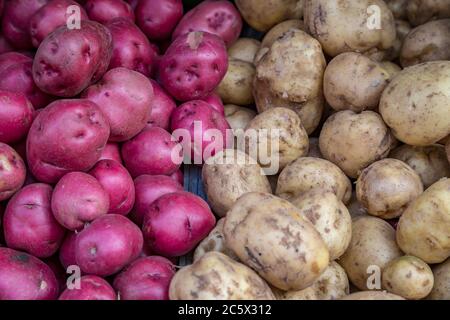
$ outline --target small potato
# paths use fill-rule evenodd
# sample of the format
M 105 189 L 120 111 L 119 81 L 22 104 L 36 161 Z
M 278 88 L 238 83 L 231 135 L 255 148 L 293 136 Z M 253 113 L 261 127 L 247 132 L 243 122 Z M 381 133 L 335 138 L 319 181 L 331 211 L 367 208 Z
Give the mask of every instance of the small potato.
M 216 91 L 222 99 L 224 103 L 227 103 L 241 105 L 248 105 L 253 103 L 254 99 L 252 93 L 253 83 L 253 79 L 255 75 L 255 68 L 252 63 L 235 59 L 229 59 L 228 66 L 228 70 L 224 78 L 219 85 Z
M 401 216 L 408 205 L 420 195 L 423 191 L 423 185 L 419 176 L 414 170 L 405 163 L 396 159 L 384 159 L 374 163 L 362 171 L 356 183 L 356 190 L 357 198 L 367 210 L 370 215 L 376 216 L 385 219 L 393 219 Z
M 361 54 L 353 52 L 339 54 L 329 63 L 325 71 L 324 78 L 324 94 L 327 101 L 334 110 L 351 110 L 356 112 L 360 112 L 369 109 L 374 109 L 378 106 L 381 95 L 389 80 L 389 74 L 380 65 Z
M 248 192 L 264 192 L 271 193 L 271 188 L 269 183 L 261 168 L 255 160 L 245 153 L 239 150 L 230 149 L 226 149 L 207 159 L 202 170 L 202 178 L 209 203 L 216 214 L 221 217 L 224 217 L 239 197 Z
M 385 290 L 403 297 L 410 300 L 416 300 L 424 298 L 431 292 L 434 282 L 433 274 L 431 268 L 423 261 L 413 256 L 403 256 L 392 261 L 384 268 L 382 275 L 382 285 Z
M 412 25 L 416 26 L 421 25 L 431 20 L 446 18 L 450 18 L 450 7 L 447 0 L 409 0 L 407 7 L 407 15 L 408 19 Z
M 347 208 L 337 197 L 333 192 L 317 189 L 313 189 L 289 201 L 296 206 L 301 212 L 314 226 L 319 233 L 326 244 L 330 255 L 330 260 L 338 259 L 346 250 L 351 240 L 352 228 L 352 220 Z
M 224 106 L 225 115 L 228 122 L 232 130 L 236 133 L 237 130 L 244 130 L 250 121 L 256 116 L 256 112 L 251 109 L 230 104 Z
M 436 144 L 431 146 L 421 147 L 416 147 L 407 145 L 403 145 L 395 149 L 390 154 L 388 157 L 398 159 L 408 164 L 420 177 L 425 188 L 427 188 L 439 180 L 444 177 L 450 177 L 450 166 L 446 156 L 446 152 L 444 146 Z
M 379 110 L 386 124 L 391 128 L 394 135 L 401 141 L 409 145 L 422 146 L 426 146 L 435 143 L 450 134 L 450 92 L 448 88 L 450 84 L 450 61 L 437 61 L 433 62 L 428 62 L 410 67 L 405 69 L 396 76 L 385 89 L 382 95 L 380 102 Z
M 395 140 L 392 135 L 389 129 L 385 124 L 379 114 L 371 111 L 364 111 L 358 114 L 349 110 L 345 110 L 336 113 L 329 117 L 324 124 L 319 139 L 320 149 L 325 159 L 329 160 L 338 166 L 351 178 L 357 178 L 361 171 L 372 163 L 387 156 Z
M 272 285 L 282 290 L 301 290 L 307 288 L 319 277 L 329 264 L 329 254 L 325 244 L 320 235 L 311 224 L 296 207 L 287 201 L 269 194 L 259 193 L 248 193 L 239 198 L 228 213 L 225 221 L 224 230 L 226 245 L 238 256 L 241 261 L 255 270 Z
M 405 299 L 397 295 L 393 294 L 383 291 L 359 291 L 361 292 L 356 292 L 349 295 L 339 300 L 405 300 Z
M 269 287 L 254 271 L 242 264 L 235 261 L 223 254 L 218 252 L 209 252 L 191 265 L 183 268 L 175 274 L 170 284 L 169 295 L 170 300 L 274 300 L 275 298 Z
M 289 164 L 280 174 L 277 185 L 276 195 L 282 198 L 289 200 L 304 193 L 312 189 L 317 188 L 335 193 L 338 198 L 347 204 L 351 196 L 352 188 L 350 180 L 345 175 L 337 166 L 326 160 L 317 158 L 303 157 Z
M 228 50 L 228 54 L 229 58 L 245 61 L 253 64 L 255 57 L 261 46 L 261 42 L 255 39 L 251 38 L 239 38 Z
M 389 77 L 389 79 L 391 79 L 396 75 L 401 72 L 402 68 L 396 64 L 392 62 L 388 61 L 384 61 L 379 63 L 382 68 L 384 69 L 384 71 L 388 73 Z
M 434 286 L 432 290 L 427 299 L 432 300 L 450 300 L 450 259 L 445 260 L 447 261 L 433 267 L 434 282 Z
M 398 19 L 403 19 L 407 17 L 407 10 L 406 10 L 409 0 L 385 0 L 386 3 L 389 8 L 392 12 L 395 18 Z
M 328 267 L 316 281 L 309 287 L 303 290 L 297 291 L 288 291 L 286 292 L 274 290 L 274 294 L 277 296 L 278 300 L 337 300 L 349 294 L 349 282 L 344 269 L 336 262 L 332 261 Z
M 399 221 L 397 231 L 397 242 L 400 247 L 406 254 L 415 256 L 430 264 L 435 263 L 440 263 L 450 257 L 450 179 L 444 178 L 432 185 L 406 209 Z
M 379 268 L 381 272 L 391 261 L 403 255 L 395 240 L 395 230 L 389 223 L 381 219 L 374 217 L 369 216 L 356 218 L 353 222 L 351 242 L 345 254 L 340 258 L 338 262 L 345 270 L 351 282 L 360 290 L 368 290 L 368 283 L 372 284 L 370 277 L 372 275 L 371 268 Z
M 309 140 L 309 146 L 308 157 L 323 158 L 323 156 L 320 151 L 319 143 L 319 139 L 314 137 L 310 137 Z

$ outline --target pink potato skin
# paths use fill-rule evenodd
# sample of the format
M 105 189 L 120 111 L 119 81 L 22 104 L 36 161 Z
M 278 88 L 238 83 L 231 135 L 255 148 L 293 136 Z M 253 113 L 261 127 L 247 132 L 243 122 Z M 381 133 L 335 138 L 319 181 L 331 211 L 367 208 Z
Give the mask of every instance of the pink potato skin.
M 6 53 L 9 52 L 14 51 L 14 50 L 13 46 L 9 43 L 2 33 L 0 31 L 0 54 Z
M 182 149 L 180 144 L 172 139 L 171 134 L 162 128 L 156 127 L 151 127 L 144 130 L 132 139 L 124 143 L 122 147 L 122 156 L 125 166 L 133 177 L 137 177 L 144 174 L 155 175 L 169 175 L 175 172 L 180 166 L 182 162 Z
M 31 18 L 29 26 L 29 33 L 30 33 L 33 46 L 37 48 L 44 39 L 47 36 L 56 29 L 61 26 L 66 24 L 73 13 L 68 11 L 68 7 L 73 6 L 78 6 L 81 20 L 88 20 L 87 14 L 83 7 L 73 0 L 50 0 L 47 4 L 40 8 Z
M 65 269 L 63 267 L 59 261 L 57 255 L 53 255 L 52 257 L 44 259 L 43 261 L 53 272 L 56 278 L 58 285 L 58 295 L 65 290 L 67 282 L 66 276 L 68 276 Z
M 129 265 L 127 268 L 117 275 L 114 281 L 114 287 L 118 292 L 122 300 L 169 300 L 169 296 L 168 293 L 171 280 L 175 273 L 175 267 L 168 259 L 157 256 L 140 258 Z
M 108 213 L 109 207 L 109 195 L 104 189 L 97 179 L 87 173 L 79 172 L 71 172 L 62 177 L 56 185 L 52 195 L 51 204 L 53 214 L 56 219 L 62 226 L 71 231 L 80 230 L 86 224 L 103 215 Z
M 71 290 L 67 288 L 60 296 L 57 300 L 117 300 L 117 296 L 114 290 L 108 282 L 100 277 L 93 275 L 85 275 L 80 278 L 80 289 L 73 289 Z
M 52 187 L 46 184 L 37 183 L 28 185 L 15 194 L 8 203 L 3 219 L 5 238 L 7 246 L 14 249 L 25 251 L 39 258 L 48 258 L 57 252 L 63 240 L 65 233 L 65 229 L 56 221 L 51 210 L 51 205 Z
M 139 228 L 127 218 L 121 215 L 110 214 L 97 218 L 77 235 L 75 247 L 75 254 L 77 263 L 83 272 L 100 276 L 108 276 L 116 273 L 139 256 L 143 247 L 143 237 Z
M 173 113 L 171 119 L 171 129 L 174 136 L 178 136 L 177 130 L 182 130 L 181 135 L 184 131 L 188 132 L 192 140 L 184 139 L 181 142 L 186 156 L 193 158 L 195 164 L 199 164 L 206 159 L 229 146 L 232 141 L 232 134 L 228 123 L 224 116 L 219 113 L 209 104 L 200 100 L 195 100 L 185 103 L 177 108 Z M 214 140 L 213 135 L 220 135 L 221 140 Z M 195 127 L 198 127 L 198 132 L 195 132 Z
M 204 32 L 190 32 L 175 39 L 160 60 L 159 65 L 159 79 L 164 88 L 176 99 L 180 101 L 187 101 L 204 98 L 212 92 L 219 84 L 226 74 L 228 66 L 227 52 L 224 42 L 218 36 Z
M 133 9 L 129 3 L 125 1 L 121 0 L 86 0 L 85 8 L 90 19 L 98 22 L 103 24 L 107 23 L 113 19 L 118 18 L 125 18 L 133 22 L 134 22 L 135 18 L 134 14 Z
M 113 41 L 113 51 L 109 69 L 113 69 L 118 67 L 122 67 L 139 72 L 148 77 L 152 74 L 153 66 L 156 60 L 158 53 L 157 47 L 151 44 L 145 35 L 133 22 L 125 18 L 117 18 L 112 20 L 106 25 L 111 33 Z
M 82 97 L 87 99 L 97 104 L 108 120 L 111 128 L 111 133 L 109 141 L 118 142 L 129 140 L 136 135 L 146 126 L 148 118 L 148 112 L 153 96 L 153 89 L 149 79 L 140 73 L 135 71 L 120 67 L 108 71 L 99 83 L 91 86 L 83 92 Z
M 161 175 L 157 175 L 153 176 L 149 175 L 141 175 L 134 180 L 136 192 L 136 200 L 132 211 L 130 217 L 137 225 L 141 226 L 143 222 L 144 216 L 149 206 L 162 195 L 175 192 L 183 191 L 183 187 L 176 181 L 170 177 Z
M 8 199 L 12 196 L 22 187 L 25 181 L 26 175 L 26 169 L 25 164 L 22 159 L 19 155 L 13 148 L 6 144 L 0 142 L 0 201 Z
M 58 28 L 43 40 L 36 53 L 33 65 L 33 77 L 36 84 L 41 90 L 49 94 L 62 97 L 74 97 L 92 83 L 97 82 L 107 70 L 109 65 L 112 53 L 112 37 L 109 31 L 105 26 L 93 21 L 85 20 L 81 22 L 81 28 L 69 29 L 64 25 Z
M 182 0 L 139 0 L 135 9 L 136 17 L 136 21 L 141 30 L 146 34 L 149 39 L 158 41 L 170 38 L 172 32 L 183 15 L 183 5 Z
M 168 95 L 162 87 L 155 81 L 151 79 L 151 83 L 153 88 L 154 95 L 149 112 L 149 119 L 146 127 L 152 127 L 154 126 L 169 130 L 170 124 L 170 116 L 177 106 L 175 102 L 170 95 Z
M 48 2 L 48 0 L 14 0 L 12 1 L 6 1 L 2 21 L 2 28 L 5 38 L 18 49 L 26 50 L 33 48 L 29 31 L 29 26 L 31 18 L 38 10 Z
M 34 82 L 32 72 L 33 59 L 23 54 L 16 52 L 8 52 L 0 55 L 0 89 L 8 91 L 17 92 L 25 94 L 32 104 L 36 109 L 45 107 L 52 99 L 49 95 L 41 91 Z
M 101 154 L 99 161 L 102 160 L 108 159 L 110 160 L 114 160 L 122 164 L 122 158 L 121 158 L 119 145 L 116 143 L 108 142 L 110 143 L 107 143 Z
M 82 99 L 58 100 L 49 105 L 38 114 L 31 127 L 27 141 L 27 153 L 29 169 L 40 182 L 55 183 L 68 172 L 75 171 L 87 171 L 92 168 L 99 158 L 110 134 L 108 122 L 96 104 L 90 101 Z
M 213 92 L 214 93 L 212 93 L 206 97 L 201 99 L 201 100 L 206 102 L 213 108 L 222 115 L 225 116 L 225 111 L 224 106 L 222 100 L 218 94 Z
M 57 280 L 52 270 L 43 262 L 37 258 L 26 253 L 7 248 L 0 248 L 0 300 L 56 300 L 58 293 L 58 285 Z
M 75 232 L 67 232 L 65 237 L 60 247 L 59 254 L 59 260 L 63 268 L 67 270 L 68 267 L 72 265 L 76 265 L 75 248 L 76 239 L 77 235 Z
M 135 200 L 135 189 L 132 177 L 130 175 L 126 169 L 119 163 L 113 160 L 100 160 L 89 173 L 97 179 L 109 195 L 110 205 L 108 213 L 113 214 L 125 215 L 129 214 L 133 207 Z
M 184 175 L 180 168 L 179 170 L 175 171 L 172 175 L 170 175 L 171 178 L 176 181 L 182 186 L 184 185 Z
M 177 257 L 186 254 L 194 248 L 200 241 L 206 237 L 215 225 L 216 220 L 207 203 L 199 197 L 193 194 L 186 192 L 176 192 L 160 196 L 148 209 L 144 218 L 143 229 L 144 238 L 151 251 L 157 254 L 167 257 Z
M 222 38 L 228 47 L 238 39 L 243 27 L 243 22 L 239 12 L 235 6 L 229 0 L 207 0 L 202 2 L 184 15 L 174 31 L 172 37 L 174 39 L 189 32 L 198 31 L 208 32 L 216 35 Z
M 17 142 L 26 136 L 33 120 L 33 115 L 34 109 L 31 103 L 24 94 L 15 92 L 0 90 L 0 142 L 9 143 Z

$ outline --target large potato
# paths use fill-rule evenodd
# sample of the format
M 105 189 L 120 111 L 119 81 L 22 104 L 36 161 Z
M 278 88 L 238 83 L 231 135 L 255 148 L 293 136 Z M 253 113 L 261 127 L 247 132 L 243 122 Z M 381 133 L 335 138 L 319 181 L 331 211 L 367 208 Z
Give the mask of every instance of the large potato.
M 445 260 L 447 261 L 433 267 L 434 282 L 434 286 L 432 290 L 427 299 L 434 300 L 450 300 L 450 259 Z
M 450 134 L 450 82 L 450 61 L 440 61 L 436 62 L 429 62 L 407 68 L 394 77 L 383 93 L 380 102 L 379 110 L 386 124 L 391 128 L 394 135 L 403 142 L 410 145 L 423 146 L 430 145 L 440 140 Z
M 169 292 L 169 296 L 171 300 L 274 300 L 273 294 L 268 286 L 254 271 L 242 264 L 235 261 L 223 254 L 218 252 L 208 252 L 193 264 L 183 268 L 175 274 L 171 282 Z
M 447 259 L 450 255 L 450 179 L 444 178 L 431 186 L 406 209 L 399 221 L 397 232 L 397 242 L 401 249 L 407 254 L 418 257 L 428 263 L 440 263 Z
M 302 157 L 291 163 L 280 173 L 277 185 L 276 195 L 289 200 L 305 192 L 315 188 L 333 192 L 341 200 L 345 203 L 349 201 L 352 191 L 351 182 L 337 166 L 326 160 L 318 158 L 306 157 Z
M 224 78 L 219 85 L 216 91 L 220 96 L 224 103 L 243 105 L 253 104 L 254 100 L 252 93 L 253 87 L 253 79 L 256 71 L 252 63 L 235 59 L 229 59 L 227 72 Z
M 405 300 L 405 299 L 397 295 L 383 291 L 359 291 L 361 292 L 356 292 L 349 295 L 339 300 Z
M 207 159 L 202 170 L 202 178 L 209 203 L 215 213 L 221 217 L 225 216 L 228 211 L 240 196 L 248 192 L 262 192 L 271 193 L 271 188 L 267 178 L 256 161 L 240 150 L 226 149 Z
M 308 287 L 319 277 L 329 264 L 329 253 L 323 240 L 312 224 L 306 219 L 296 207 L 287 201 L 269 194 L 259 193 L 247 193 L 238 199 L 227 215 L 224 227 L 224 233 L 227 246 L 238 256 L 241 261 L 255 270 L 272 285 L 283 290 L 300 290 Z
M 338 262 L 345 270 L 351 282 L 360 290 L 368 290 L 368 282 L 372 283 L 370 278 L 371 274 L 371 267 L 379 268 L 381 272 L 389 262 L 403 255 L 395 241 L 395 231 L 389 223 L 381 219 L 374 217 L 368 216 L 356 218 L 353 222 L 352 233 L 352 237 L 350 245 L 344 255 L 340 258 Z
M 240 38 L 230 47 L 228 49 L 228 54 L 229 58 L 240 60 L 251 63 L 253 63 L 256 55 L 260 48 L 261 42 L 255 39 L 251 38 Z
M 391 48 L 394 44 L 396 32 L 393 14 L 383 0 L 305 0 L 304 11 L 304 16 L 305 24 L 310 33 L 320 42 L 325 52 L 329 55 L 333 57 L 341 53 L 353 51 L 363 53 L 373 50 L 382 51 Z M 377 8 L 378 12 L 370 8 Z M 378 17 L 381 21 L 376 21 Z M 378 26 L 376 22 L 381 23 Z M 379 12 L 379 16 L 375 15 Z
M 346 250 L 351 240 L 352 226 L 352 220 L 347 208 L 337 197 L 333 192 L 317 189 L 313 189 L 289 201 L 296 206 L 301 212 L 314 226 L 319 233 L 326 244 L 330 255 L 330 260 L 338 259 Z
M 324 124 L 321 132 L 319 140 L 320 149 L 325 159 L 334 163 L 342 169 L 349 177 L 354 178 L 358 177 L 360 171 L 374 162 L 387 156 L 395 140 L 392 135 L 389 129 L 385 124 L 379 114 L 371 111 L 364 111 L 358 114 L 349 110 L 345 110 L 336 113 L 329 117 Z
M 446 18 L 450 18 L 450 7 L 447 0 L 409 0 L 407 7 L 407 13 L 408 19 L 412 25 L 417 26 L 425 23 L 431 20 Z

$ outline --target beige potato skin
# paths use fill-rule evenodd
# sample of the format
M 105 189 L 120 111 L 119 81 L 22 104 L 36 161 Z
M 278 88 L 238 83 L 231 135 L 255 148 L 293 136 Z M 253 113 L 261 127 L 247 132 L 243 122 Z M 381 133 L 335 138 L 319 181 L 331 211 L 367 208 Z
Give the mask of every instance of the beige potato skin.
M 433 267 L 434 282 L 434 286 L 431 292 L 426 299 L 433 300 L 450 300 L 450 259 L 445 260 L 447 261 Z
M 254 110 L 236 105 L 228 104 L 224 106 L 225 115 L 228 122 L 233 131 L 244 130 L 248 123 L 258 114 Z
M 397 242 L 400 247 L 406 254 L 415 256 L 423 260 L 427 263 L 440 263 L 447 259 L 450 255 L 450 179 L 444 178 L 432 185 L 406 209 L 399 221 L 397 231 Z
M 394 135 L 401 141 L 407 144 L 417 146 L 425 146 L 433 144 L 445 137 L 450 133 L 450 92 L 450 61 L 437 61 L 435 62 L 428 62 L 407 68 L 394 77 L 383 93 L 380 102 L 379 111 L 387 125 L 391 128 Z
M 230 58 L 228 64 L 228 71 L 216 90 L 223 102 L 227 104 L 248 105 L 254 102 L 252 91 L 253 91 L 253 79 L 256 73 L 255 68 L 252 63 Z
M 406 11 L 407 5 L 409 0 L 385 0 L 386 3 L 389 8 L 392 12 L 395 18 L 398 19 L 403 19 L 407 18 L 407 9 Z
M 423 184 L 418 174 L 410 167 L 405 163 L 399 160 L 387 158 L 374 163 L 362 171 L 356 183 L 356 192 L 358 201 L 364 206 L 369 214 L 385 219 L 392 219 L 401 216 L 408 205 L 420 195 L 423 191 Z
M 309 286 L 319 277 L 329 264 L 329 253 L 323 240 L 312 224 L 302 215 L 296 207 L 287 201 L 269 194 L 259 193 L 247 193 L 238 199 L 227 215 L 224 227 L 224 232 L 226 244 L 238 256 L 240 260 L 255 271 L 272 285 L 282 290 L 300 290 Z
M 202 169 L 202 178 L 208 202 L 215 213 L 220 217 L 224 217 L 237 199 L 242 195 L 248 192 L 264 192 L 271 193 L 271 188 L 267 178 L 263 173 L 261 168 L 256 161 L 242 151 L 233 149 L 226 149 L 207 159 Z
M 407 13 L 408 19 L 412 25 L 416 26 L 421 25 L 431 20 L 441 19 L 446 18 L 450 18 L 450 7 L 448 4 L 448 0 L 409 0 L 407 7 Z
M 404 68 L 407 67 L 425 62 L 443 60 L 450 60 L 450 19 L 444 19 L 429 22 L 419 26 L 411 31 L 404 40 L 401 51 L 400 60 L 401 64 Z
M 346 250 L 351 240 L 352 228 L 352 220 L 348 210 L 342 202 L 335 194 L 329 191 L 325 191 L 318 189 L 313 189 L 289 201 L 296 206 L 301 212 L 314 226 L 319 233 L 326 244 L 330 255 L 330 260 L 338 259 Z
M 402 297 L 391 293 L 380 291 L 361 291 L 359 292 L 353 293 L 339 300 L 406 300 Z
M 371 275 L 368 271 L 369 266 L 375 266 L 379 267 L 381 271 L 393 260 L 403 255 L 400 249 L 395 242 L 395 230 L 388 222 L 376 217 L 367 216 L 357 218 L 353 220 L 352 233 L 352 237 L 351 242 L 347 250 L 341 258 L 337 261 L 345 270 L 351 282 L 360 290 L 368 290 L 367 285 L 367 281 Z
M 360 112 L 369 109 L 374 109 L 378 106 L 381 95 L 389 80 L 389 73 L 377 63 L 373 61 L 361 54 L 352 52 L 343 53 L 335 57 L 328 65 L 324 74 L 324 93 L 326 100 L 332 108 L 338 111 L 343 110 L 351 110 L 356 112 Z
M 311 35 L 319 40 L 324 50 L 329 56 L 334 57 L 343 52 L 358 52 L 362 53 L 375 50 L 383 51 L 392 47 L 394 43 L 396 34 L 394 19 L 393 15 L 383 0 L 342 0 L 338 1 L 322 0 L 305 0 L 304 11 L 304 19 L 306 27 Z M 367 24 L 369 17 L 367 10 L 372 5 L 376 5 L 380 10 L 381 28 L 369 28 Z
M 364 111 L 358 114 L 349 110 L 337 112 L 329 117 L 324 124 L 319 139 L 320 149 L 325 159 L 329 160 L 339 167 L 351 178 L 357 178 L 361 171 L 372 163 L 387 156 L 391 149 L 395 141 L 390 131 L 379 114 L 371 111 Z
M 388 61 L 384 61 L 379 63 L 382 68 L 387 72 L 389 76 L 389 80 L 393 78 L 396 75 L 401 72 L 402 68 L 396 64 L 392 62 Z M 381 99 L 381 96 L 380 97 Z
M 427 188 L 442 178 L 446 177 L 450 177 L 450 165 L 447 159 L 445 148 L 441 145 L 436 144 L 431 146 L 421 147 L 416 147 L 407 145 L 403 145 L 395 149 L 390 154 L 388 157 L 398 159 L 408 164 L 420 177 L 425 188 Z
M 289 200 L 310 190 L 316 188 L 327 191 L 333 192 L 343 203 L 348 203 L 351 196 L 352 190 L 351 182 L 337 166 L 327 160 L 309 157 L 303 157 L 296 160 L 290 164 L 280 173 L 277 185 L 276 195 L 282 198 Z
M 261 42 L 255 39 L 251 38 L 247 38 L 239 38 L 228 50 L 228 54 L 229 58 L 231 58 L 247 62 L 253 64 L 255 57 L 261 46 Z
M 383 288 L 391 293 L 401 296 L 409 300 L 416 300 L 425 298 L 431 291 L 433 287 L 434 281 L 432 270 L 424 261 L 412 256 L 403 256 L 392 261 L 384 268 L 382 275 L 382 284 Z
M 274 300 L 275 298 L 267 284 L 252 270 L 244 265 L 233 260 L 224 254 L 217 252 L 208 252 L 191 265 L 183 268 L 176 273 L 173 278 L 170 285 L 169 294 L 170 300 Z

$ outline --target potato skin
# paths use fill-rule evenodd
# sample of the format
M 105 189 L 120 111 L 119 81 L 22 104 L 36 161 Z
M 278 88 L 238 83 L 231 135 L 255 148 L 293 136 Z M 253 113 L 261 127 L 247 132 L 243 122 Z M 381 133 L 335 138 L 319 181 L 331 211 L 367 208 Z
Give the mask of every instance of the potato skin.
M 433 274 L 431 268 L 423 261 L 413 256 L 403 256 L 392 261 L 384 268 L 382 275 L 382 285 L 385 290 L 403 297 L 410 300 L 415 300 L 425 298 L 432 290 L 434 282 Z
M 377 266 L 382 271 L 389 262 L 403 255 L 395 240 L 395 231 L 389 223 L 381 219 L 374 217 L 368 216 L 366 217 L 360 217 L 353 220 L 352 233 L 352 237 L 350 245 L 344 255 L 340 258 L 338 262 L 345 270 L 351 282 L 360 290 L 368 290 L 367 285 L 367 281 L 370 275 L 368 272 L 368 266 Z
M 261 46 L 261 42 L 255 39 L 251 38 L 240 38 L 230 47 L 228 49 L 228 54 L 229 58 L 231 58 L 251 63 L 253 64 L 255 57 Z
M 170 285 L 169 294 L 170 300 L 274 300 L 275 298 L 267 284 L 252 270 L 246 266 L 233 260 L 222 253 L 216 252 L 209 252 L 191 265 L 183 268 L 175 274 Z
M 431 292 L 426 299 L 433 300 L 450 300 L 450 259 L 445 260 L 447 261 L 433 267 L 434 282 L 434 286 Z
M 329 160 L 338 166 L 351 178 L 357 178 L 361 170 L 377 160 L 385 158 L 388 154 L 395 140 L 379 114 L 371 111 L 364 111 L 358 114 L 349 110 L 345 110 L 336 113 L 329 117 L 324 124 L 319 139 L 320 149 L 325 159 Z
M 217 88 L 216 91 L 224 102 L 228 104 L 247 105 L 251 104 L 255 101 L 252 94 L 253 86 L 253 81 L 256 71 L 252 63 L 235 59 L 229 59 L 227 73 Z
M 269 183 L 261 168 L 256 161 L 243 151 L 231 149 L 226 149 L 207 159 L 202 170 L 202 178 L 209 203 L 216 214 L 221 217 L 224 217 L 239 197 L 248 192 L 264 192 L 271 193 L 271 188 Z
M 341 200 L 346 203 L 350 200 L 352 188 L 351 182 L 337 166 L 327 160 L 309 157 L 302 157 L 289 164 L 280 174 L 277 185 L 276 195 L 280 197 L 288 200 L 305 192 L 312 189 L 317 188 L 324 190 L 332 191 Z
M 359 291 L 361 292 L 356 292 L 349 295 L 339 300 L 405 300 L 404 298 L 394 294 L 383 291 Z
M 391 129 L 396 138 L 407 144 L 417 146 L 425 146 L 433 144 L 450 134 L 450 108 L 447 107 L 450 103 L 450 91 L 447 89 L 450 84 L 450 61 L 436 61 L 434 62 L 428 62 L 410 67 L 405 69 L 396 76 L 385 89 L 382 95 L 380 102 L 379 110 L 385 122 Z
M 403 19 L 407 17 L 407 10 L 406 10 L 409 0 L 385 0 L 386 3 L 389 8 L 392 12 L 395 18 L 398 19 Z
M 375 216 L 385 219 L 389 219 L 396 218 L 402 215 L 407 206 L 423 192 L 423 185 L 419 176 L 414 170 L 405 163 L 399 160 L 387 158 L 376 162 L 371 165 L 362 171 L 356 183 L 356 192 L 358 200 L 363 204 L 369 214 Z
M 401 72 L 402 68 L 396 64 L 392 62 L 388 61 L 384 61 L 379 63 L 382 68 L 384 69 L 384 71 L 388 73 L 389 77 L 389 79 L 391 79 L 400 72 Z
M 423 260 L 428 263 L 440 263 L 447 259 L 450 255 L 450 179 L 444 178 L 432 185 L 419 197 L 412 203 L 408 207 L 400 219 L 397 230 L 397 242 L 401 249 L 407 254 L 415 256 Z
M 300 290 L 309 286 L 319 277 L 329 264 L 329 254 L 325 244 L 314 227 L 301 213 L 296 207 L 287 201 L 269 194 L 259 193 L 247 193 L 238 199 L 232 208 L 228 213 L 225 221 L 224 230 L 226 245 L 238 256 L 241 261 L 255 270 L 272 285 L 283 290 Z
M 236 133 L 237 130 L 244 130 L 250 121 L 256 116 L 256 112 L 254 110 L 236 105 L 230 104 L 226 104 L 224 108 L 226 118 L 232 130 Z
M 407 7 L 407 13 L 408 19 L 412 25 L 417 26 L 425 23 L 431 20 L 446 18 L 450 18 L 450 7 L 447 0 L 409 0 Z

